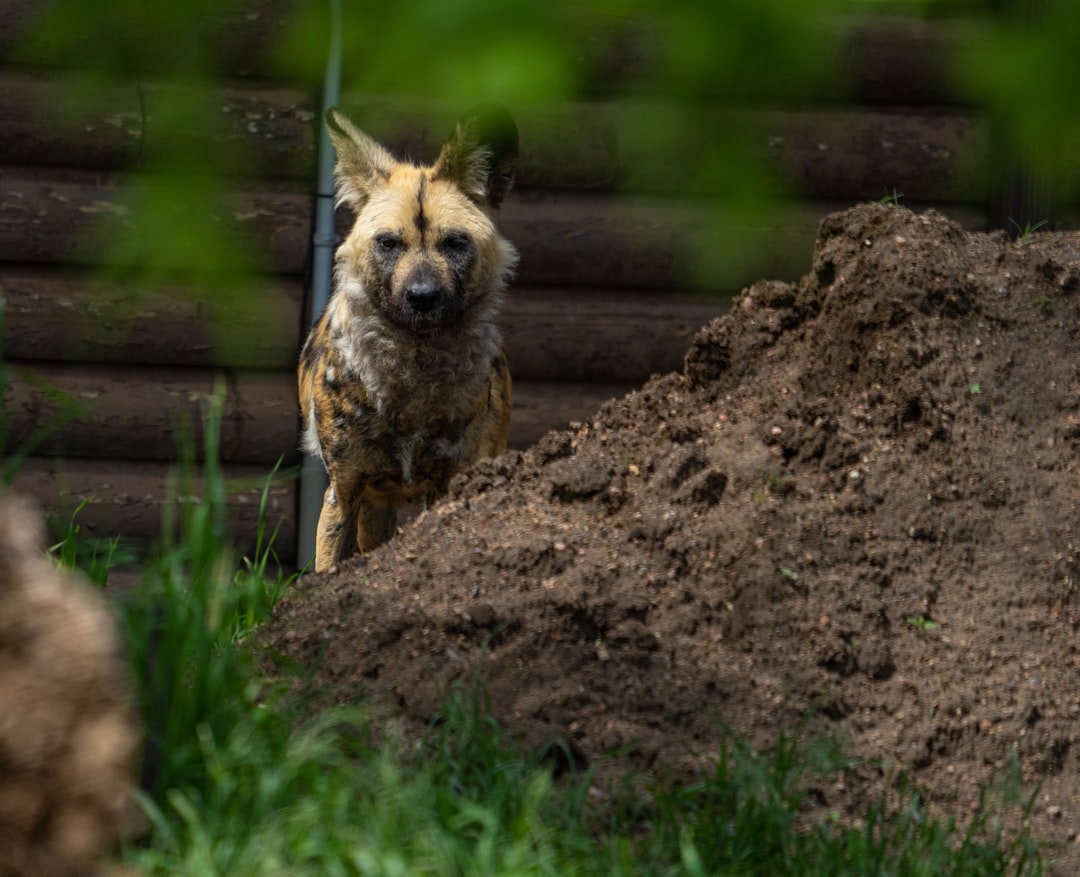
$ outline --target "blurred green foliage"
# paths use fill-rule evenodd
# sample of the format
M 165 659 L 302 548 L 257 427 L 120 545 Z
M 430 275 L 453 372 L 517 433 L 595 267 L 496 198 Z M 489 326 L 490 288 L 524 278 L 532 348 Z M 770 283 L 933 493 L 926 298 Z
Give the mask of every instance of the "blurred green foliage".
M 1076 91 L 1080 78 L 1080 5 L 1074 0 L 1013 0 L 988 25 L 985 37 L 969 45 L 958 60 L 957 76 L 973 97 L 996 114 L 1007 145 L 1045 188 L 1056 193 L 1063 200 L 1080 196 L 1080 104 Z
M 1080 117 L 1073 92 L 1080 77 L 1080 6 L 1073 0 L 599 0 L 582 4 L 556 0 L 414 0 L 394 4 L 343 0 L 344 94 L 405 102 L 419 114 L 440 103 L 461 110 L 478 101 L 499 100 L 528 115 L 571 100 L 603 98 L 618 136 L 620 156 L 630 157 L 617 182 L 630 189 L 658 188 L 715 206 L 714 221 L 701 228 L 702 252 L 714 261 L 740 258 L 739 245 L 723 246 L 727 227 L 767 222 L 771 200 L 783 191 L 752 130 L 732 110 L 842 93 L 838 16 L 870 15 L 999 17 L 957 60 L 957 79 L 969 95 L 993 110 L 1011 147 L 1033 163 L 1053 190 L 1069 198 L 1079 191 Z M 254 64 L 275 82 L 318 91 L 323 78 L 329 41 L 330 0 L 192 0 L 151 5 L 141 0 L 52 0 L 20 53 L 21 60 L 78 69 L 86 99 L 114 82 L 216 81 L 251 68 L 244 31 L 262 33 Z M 212 150 L 176 132 L 212 131 L 222 115 L 211 94 L 181 89 L 156 94 L 152 114 L 142 119 L 145 152 L 120 201 L 132 213 L 117 235 L 115 219 L 103 225 L 97 246 L 115 279 L 155 282 L 170 279 L 197 287 L 240 287 L 263 256 L 231 226 L 224 177 L 243 171 L 243 149 L 215 139 Z M 574 152 L 573 129 L 559 133 L 561 150 Z

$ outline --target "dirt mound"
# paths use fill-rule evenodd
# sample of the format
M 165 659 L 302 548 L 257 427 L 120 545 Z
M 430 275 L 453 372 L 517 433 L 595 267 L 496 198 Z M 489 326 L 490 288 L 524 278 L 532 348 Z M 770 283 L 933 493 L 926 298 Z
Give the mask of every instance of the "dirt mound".
M 572 431 L 550 434 L 532 449 L 483 463 L 457 481 L 448 500 L 423 515 L 388 545 L 334 577 L 307 576 L 279 606 L 268 636 L 275 647 L 317 669 L 317 681 L 343 699 L 375 695 L 419 720 L 431 717 L 440 691 L 454 679 L 484 678 L 495 715 L 532 738 L 568 738 L 588 760 L 627 750 L 641 764 L 686 762 L 688 748 L 708 751 L 720 720 L 759 743 L 774 741 L 779 723 L 810 714 L 848 736 L 860 757 L 906 766 L 943 806 L 961 815 L 976 804 L 979 785 L 1012 749 L 1020 755 L 1028 779 L 1041 781 L 1034 829 L 1063 844 L 1065 874 L 1080 871 L 1080 746 L 1077 625 L 1080 620 L 1080 357 L 1080 235 L 1046 234 L 1015 244 L 1002 235 L 970 234 L 938 214 L 866 204 L 825 219 L 808 274 L 797 284 L 761 282 L 744 291 L 729 314 L 703 329 L 687 354 L 685 373 L 660 376 Z M 822 792 L 830 809 L 857 808 L 853 791 L 840 787 Z
M 95 873 L 93 865 L 134 823 L 133 774 L 139 737 L 129 700 L 130 688 L 115 622 L 102 599 L 74 574 L 55 569 L 43 555 L 44 531 L 39 510 L 10 494 L 0 500 L 0 710 L 0 877 L 62 877 Z

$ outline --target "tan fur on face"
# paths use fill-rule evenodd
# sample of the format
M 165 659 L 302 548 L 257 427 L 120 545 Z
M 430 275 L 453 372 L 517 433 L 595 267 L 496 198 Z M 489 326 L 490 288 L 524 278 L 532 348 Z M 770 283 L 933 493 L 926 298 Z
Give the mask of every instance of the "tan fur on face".
M 366 551 L 393 535 L 397 507 L 418 500 L 429 502 L 445 492 L 451 476 L 473 460 L 505 450 L 511 405 L 511 379 L 494 321 L 517 253 L 497 232 L 491 214 L 509 187 L 517 136 L 502 141 L 515 147 L 497 154 L 477 141 L 472 120 L 459 126 L 432 167 L 399 162 L 333 109 L 326 120 L 339 155 L 337 170 L 339 199 L 353 207 L 357 220 L 336 255 L 335 292 L 301 353 L 298 384 L 305 429 L 304 448 L 322 459 L 330 477 L 316 540 L 316 570 L 328 569 L 346 554 L 353 542 Z

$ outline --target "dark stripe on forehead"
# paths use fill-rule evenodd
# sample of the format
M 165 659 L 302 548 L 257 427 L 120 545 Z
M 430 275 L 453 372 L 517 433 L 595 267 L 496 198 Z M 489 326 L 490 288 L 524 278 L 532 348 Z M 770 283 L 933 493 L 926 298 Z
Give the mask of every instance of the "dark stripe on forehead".
M 417 197 L 417 209 L 414 218 L 414 223 L 417 229 L 422 236 L 425 234 L 429 226 L 429 221 L 424 212 L 426 195 L 426 186 L 427 180 L 426 176 L 421 175 L 420 180 Z

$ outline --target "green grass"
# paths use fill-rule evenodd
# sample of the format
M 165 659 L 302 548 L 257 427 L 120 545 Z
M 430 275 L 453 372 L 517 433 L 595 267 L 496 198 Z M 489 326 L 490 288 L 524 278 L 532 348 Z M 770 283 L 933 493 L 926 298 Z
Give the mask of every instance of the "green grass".
M 77 519 L 79 514 L 88 504 L 90 500 L 83 500 L 60 528 L 53 522 L 54 529 L 62 529 L 64 536 L 49 549 L 53 557 L 60 566 L 80 569 L 92 583 L 105 588 L 110 572 L 118 565 L 135 563 L 139 555 L 133 548 L 127 547 L 119 536 L 100 538 L 84 535 Z
M 324 710 L 313 718 L 298 685 L 266 681 L 247 645 L 250 633 L 267 616 L 288 580 L 268 577 L 274 535 L 261 528 L 257 552 L 240 559 L 225 535 L 226 484 L 215 460 L 219 404 L 206 410 L 207 457 L 199 490 L 191 463 L 180 470 L 161 542 L 146 559 L 141 585 L 118 603 L 147 737 L 141 800 L 150 827 L 121 851 L 122 861 L 149 874 L 200 877 L 262 875 L 561 875 L 874 875 L 953 877 L 1041 874 L 1039 853 L 1027 835 L 1005 835 L 998 827 L 1002 804 L 985 803 L 966 826 L 930 816 L 918 790 L 901 777 L 890 805 L 874 804 L 855 828 L 828 817 L 808 820 L 808 790 L 850 770 L 854 764 L 833 741 L 808 741 L 781 733 L 769 751 L 756 751 L 733 735 L 724 735 L 711 772 L 691 785 L 628 774 L 624 788 L 597 795 L 588 774 L 554 778 L 549 764 L 519 751 L 489 714 L 483 692 L 463 687 L 448 693 L 440 718 L 420 740 L 395 735 L 393 721 L 373 722 L 370 705 Z M 53 552 L 62 563 L 87 563 L 100 581 L 110 548 L 88 553 L 73 521 Z
M 1049 220 L 1044 219 L 1033 223 L 1029 222 L 1022 226 L 1016 221 L 1010 217 L 1008 221 L 1016 230 L 1016 238 L 1017 242 L 1022 244 L 1028 242 L 1034 233 L 1048 225 Z

